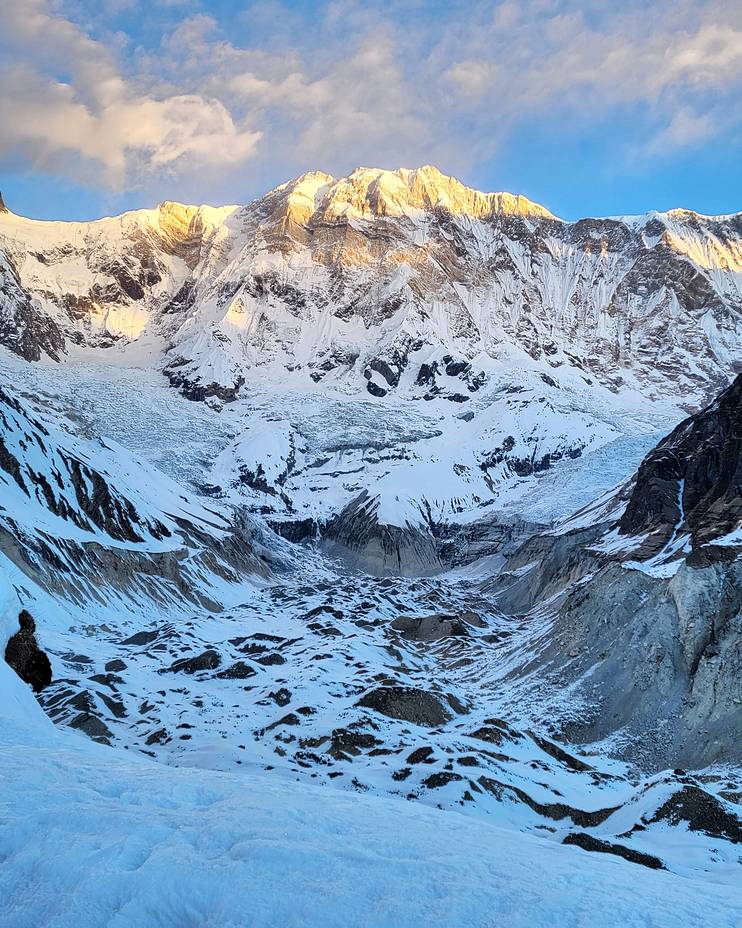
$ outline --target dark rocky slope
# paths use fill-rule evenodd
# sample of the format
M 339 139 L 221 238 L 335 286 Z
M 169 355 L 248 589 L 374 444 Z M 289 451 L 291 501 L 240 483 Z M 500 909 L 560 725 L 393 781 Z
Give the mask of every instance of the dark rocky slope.
M 639 469 L 626 509 L 618 524 L 621 535 L 646 535 L 638 555 L 645 557 L 658 553 L 677 533 L 690 535 L 691 562 L 701 564 L 736 557 L 735 548 L 723 549 L 713 543 L 742 525 L 742 374 L 706 409 L 684 421 L 646 457 Z
M 742 376 L 728 389 L 704 411 L 688 418 L 648 455 L 635 477 L 611 499 L 552 531 L 529 539 L 508 560 L 505 570 L 486 584 L 489 592 L 498 592 L 498 604 L 509 614 L 529 615 L 535 632 L 522 652 L 514 676 L 523 678 L 539 667 L 560 688 L 573 683 L 572 706 L 561 704 L 561 732 L 576 741 L 592 741 L 622 731 L 628 738 L 624 753 L 650 767 L 703 765 L 718 761 L 742 761 L 742 532 L 742 441 Z
M 205 507 L 201 502 L 151 468 L 127 458 L 123 449 L 76 435 L 71 421 L 52 419 L 6 386 L 0 386 L 0 553 L 48 593 L 80 603 L 90 600 L 100 602 L 120 594 L 147 598 L 155 603 L 180 602 L 217 610 L 216 589 L 222 584 L 268 575 L 273 556 L 263 541 L 272 534 L 241 513 Z

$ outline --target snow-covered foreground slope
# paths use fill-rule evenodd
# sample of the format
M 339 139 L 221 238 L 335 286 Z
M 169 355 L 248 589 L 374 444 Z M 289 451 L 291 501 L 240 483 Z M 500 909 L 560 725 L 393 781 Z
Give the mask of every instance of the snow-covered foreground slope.
M 0 764 L 2 768 L 0 851 L 0 894 L 4 900 L 0 918 L 2 928 L 110 928 L 192 926 L 201 928 L 323 926 L 427 926 L 432 923 L 475 928 L 505 923 L 509 928 L 598 924 L 620 928 L 673 928 L 703 924 L 712 928 L 736 928 L 742 916 L 738 885 L 655 871 L 467 818 L 407 803 L 307 786 L 297 788 L 254 773 L 236 776 L 198 770 L 170 769 L 53 729 L 18 679 L 0 661 Z

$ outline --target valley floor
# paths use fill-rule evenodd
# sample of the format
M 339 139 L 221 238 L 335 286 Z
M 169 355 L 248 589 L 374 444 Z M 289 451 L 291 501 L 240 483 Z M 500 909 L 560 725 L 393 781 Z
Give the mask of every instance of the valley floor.
M 610 839 L 654 813 L 678 785 L 662 775 L 639 782 L 626 777 L 623 765 L 595 756 L 586 764 L 488 714 L 512 700 L 505 689 L 496 693 L 496 665 L 487 681 L 473 674 L 474 657 L 482 669 L 499 622 L 480 605 L 488 626 L 460 640 L 424 644 L 389 638 L 389 617 L 456 593 L 456 584 L 444 580 L 396 581 L 318 576 L 305 586 L 268 588 L 226 615 L 184 619 L 177 625 L 144 625 L 160 634 L 145 645 L 123 643 L 136 625 L 95 633 L 57 618 L 52 653 L 55 667 L 67 673 L 43 695 L 48 709 L 64 691 L 91 693 L 93 710 L 110 727 L 111 747 L 49 722 L 29 690 L 0 662 L 0 899 L 0 928 L 268 928 L 447 926 L 454 928 L 613 926 L 617 928 L 738 928 L 742 915 L 737 846 L 662 821 L 619 840 L 624 847 L 661 857 L 668 870 L 654 870 L 616 857 L 561 844 L 574 831 Z M 357 696 L 373 681 L 372 669 L 441 695 L 440 682 L 465 706 L 465 713 L 434 729 L 358 709 Z M 215 671 L 161 673 L 177 656 L 217 647 L 226 668 L 245 644 L 254 674 L 246 679 L 220 679 Z M 601 827 L 576 827 L 569 804 L 590 810 L 621 806 Z M 122 679 L 112 687 L 99 683 L 105 659 L 123 660 Z M 475 801 L 461 801 L 465 786 L 497 783 L 494 794 L 480 788 Z M 271 627 L 269 650 L 251 650 L 250 640 Z M 126 710 L 118 719 L 100 699 L 106 692 Z M 270 698 L 284 683 L 292 685 L 285 708 Z M 541 814 L 517 798 L 525 790 L 540 803 Z M 148 731 L 164 728 L 162 743 L 145 741 Z

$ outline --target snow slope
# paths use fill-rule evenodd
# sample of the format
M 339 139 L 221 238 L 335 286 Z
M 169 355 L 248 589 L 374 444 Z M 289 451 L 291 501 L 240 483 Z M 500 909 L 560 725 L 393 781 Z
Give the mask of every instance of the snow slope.
M 0 662 L 0 763 L 3 769 L 0 892 L 4 901 L 0 921 L 3 928 L 120 928 L 132 926 L 277 926 L 383 926 L 443 924 L 476 928 L 498 924 L 526 928 L 537 924 L 667 928 L 703 924 L 713 928 L 736 928 L 742 915 L 738 886 L 639 868 L 627 862 L 505 830 L 494 825 L 408 803 L 272 782 L 265 774 L 237 776 L 187 769 L 171 770 L 53 729 L 10 669 Z

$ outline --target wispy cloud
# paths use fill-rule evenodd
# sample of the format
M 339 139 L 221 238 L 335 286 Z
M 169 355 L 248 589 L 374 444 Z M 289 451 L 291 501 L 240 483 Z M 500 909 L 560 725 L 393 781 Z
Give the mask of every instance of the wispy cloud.
M 153 172 L 240 164 L 253 155 L 262 133 L 236 121 L 226 106 L 216 97 L 174 90 L 163 93 L 124 76 L 110 51 L 63 16 L 54 14 L 45 0 L 20 0 L 5 12 L 1 42 L 7 63 L 0 71 L 0 159 L 26 159 L 37 168 L 90 178 L 114 188 L 136 177 Z
M 333 0 L 301 11 L 274 0 L 260 0 L 225 22 L 187 0 L 105 0 L 16 0 L 4 14 L 0 45 L 5 65 L 0 72 L 0 160 L 27 163 L 110 187 L 142 182 L 157 187 L 157 177 L 240 176 L 247 165 L 256 176 L 291 173 L 314 167 L 340 171 L 361 163 L 412 164 L 435 160 L 454 171 L 491 156 L 510 134 L 533 121 L 560 120 L 565 133 L 616 118 L 640 125 L 647 138 L 627 137 L 627 150 L 642 150 L 652 159 L 724 134 L 742 122 L 738 101 L 742 84 L 742 9 L 736 0 L 680 0 L 673 4 L 562 0 L 431 3 L 402 0 L 376 7 L 349 0 Z

